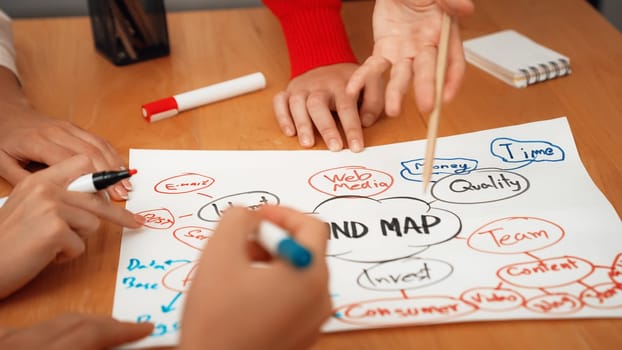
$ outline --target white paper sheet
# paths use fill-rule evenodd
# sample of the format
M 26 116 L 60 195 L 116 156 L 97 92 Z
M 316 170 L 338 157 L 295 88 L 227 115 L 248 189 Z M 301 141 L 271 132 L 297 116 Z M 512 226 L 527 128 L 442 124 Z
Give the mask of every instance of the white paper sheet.
M 323 326 L 325 332 L 436 323 L 488 320 L 610 317 L 622 317 L 622 226 L 619 216 L 589 177 L 580 160 L 566 118 L 562 118 L 442 138 L 438 139 L 432 189 L 428 195 L 422 195 L 421 178 L 425 140 L 367 148 L 363 153 L 316 151 L 212 151 L 130 150 L 131 167 L 140 170 L 132 179 L 134 189 L 126 207 L 147 217 L 147 226 L 139 230 L 124 230 L 112 316 L 123 320 L 155 322 L 156 327 L 152 335 L 132 347 L 177 344 L 184 300 L 198 256 L 218 223 L 220 212 L 230 204 L 256 207 L 265 203 L 286 205 L 314 215 L 331 224 L 331 234 L 327 259 L 331 275 L 330 286 L 335 315 Z

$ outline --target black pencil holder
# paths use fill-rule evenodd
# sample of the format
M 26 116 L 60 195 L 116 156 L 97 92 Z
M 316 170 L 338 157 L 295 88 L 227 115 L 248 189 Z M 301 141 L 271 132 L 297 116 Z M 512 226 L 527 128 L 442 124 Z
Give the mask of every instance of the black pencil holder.
M 168 37 L 164 0 L 88 0 L 88 7 L 96 49 L 116 65 L 124 65 L 168 55 L 170 51 Z

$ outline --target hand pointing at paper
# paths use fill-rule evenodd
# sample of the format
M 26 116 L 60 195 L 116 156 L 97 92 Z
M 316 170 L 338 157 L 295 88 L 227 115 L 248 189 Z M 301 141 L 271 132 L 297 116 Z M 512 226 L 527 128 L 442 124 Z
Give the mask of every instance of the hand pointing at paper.
M 441 18 L 444 11 L 451 16 L 461 17 L 469 15 L 473 12 L 473 3 L 469 0 L 376 0 L 373 15 L 373 26 L 374 44 L 373 53 L 353 75 L 346 88 L 347 94 L 356 95 L 360 93 L 366 81 L 377 78 L 390 68 L 390 77 L 385 94 L 385 113 L 390 116 L 398 116 L 401 112 L 401 102 L 412 81 L 415 93 L 415 99 L 419 109 L 423 114 L 431 111 L 434 99 L 434 81 L 438 43 L 440 38 Z M 444 101 L 451 100 L 458 91 L 465 69 L 465 60 L 457 22 L 453 21 L 449 39 L 448 56 L 448 63 L 443 96 Z
M 316 144 L 315 131 L 319 132 L 329 150 L 338 151 L 346 147 L 356 153 L 364 149 L 363 127 L 370 127 L 381 117 L 383 109 L 390 117 L 399 115 L 403 96 L 414 78 L 417 104 L 423 113 L 431 110 L 433 101 L 436 49 L 440 35 L 442 10 L 456 17 L 466 16 L 474 10 L 471 0 L 376 0 L 372 21 L 375 44 L 373 55 L 360 67 L 348 43 L 348 34 L 340 16 L 341 0 L 319 0 L 311 2 L 303 0 L 263 0 L 280 21 L 288 47 L 292 79 L 286 88 L 275 96 L 273 103 L 277 121 L 283 133 L 288 136 L 297 136 L 301 147 L 312 147 Z M 457 25 L 453 27 L 450 40 L 449 59 L 449 69 L 445 86 L 445 98 L 450 99 L 455 95 L 464 73 L 465 63 Z M 383 74 L 392 65 L 391 76 L 386 89 Z M 339 129 L 339 123 L 345 137 L 345 143 Z
M 98 232 L 102 220 L 107 220 L 115 224 L 133 228 L 140 227 L 144 221 L 143 217 L 133 214 L 93 193 L 84 193 L 66 190 L 67 185 L 73 180 L 83 174 L 94 170 L 92 163 L 85 155 L 79 155 L 28 176 L 14 188 L 5 204 L 0 209 L 0 247 L 6 248 L 0 255 L 0 264 L 4 269 L 0 285 L 0 299 L 19 289 L 38 274 L 52 262 L 62 262 L 74 259 L 81 255 L 86 250 L 86 241 Z
M 215 232 L 206 247 L 188 293 L 181 328 L 179 350 L 204 349 L 260 349 L 283 350 L 308 348 L 318 339 L 321 326 L 331 314 L 331 301 L 328 288 L 328 269 L 324 258 L 328 234 L 327 226 L 321 221 L 289 208 L 266 206 L 255 212 L 242 208 L 230 208 L 224 214 Z M 83 314 L 67 314 L 49 321 L 22 328 L 0 329 L 0 349 L 106 349 L 148 336 L 153 331 L 153 324 L 120 322 L 108 317 Z M 268 221 L 288 231 L 317 258 L 307 267 L 300 270 L 281 258 L 265 259 L 269 256 L 250 243 L 249 238 L 257 233 L 261 221 Z M 78 157 L 29 177 L 26 181 L 47 180 L 44 187 L 50 196 L 57 191 L 65 191 L 63 185 L 53 186 L 54 180 L 64 184 L 72 177 L 63 174 L 75 174 L 89 165 L 85 157 Z M 21 253 L 22 259 L 40 260 L 43 253 L 32 250 Z M 118 222 L 135 227 L 130 215 L 117 206 L 117 213 L 127 218 Z M 3 213 L 19 211 L 17 200 L 0 209 Z M 34 200 L 44 195 L 34 195 L 18 189 L 19 195 Z M 87 219 L 85 213 L 76 212 L 71 218 L 76 221 Z M 19 266 L 16 259 L 7 256 L 5 266 Z M 21 245 L 9 242 L 0 246 L 10 247 L 18 253 Z M 75 193 L 71 195 L 84 197 L 91 194 Z M 50 221 L 41 218 L 41 223 L 49 225 Z M 31 274 L 27 271 L 21 271 L 24 278 Z M 9 292 L 5 284 L 2 296 Z M 46 199 L 44 205 L 49 207 L 51 200 Z M 256 258 L 264 262 L 258 266 Z M 40 235 L 43 231 L 32 231 Z M 73 241 L 67 236 L 66 242 Z

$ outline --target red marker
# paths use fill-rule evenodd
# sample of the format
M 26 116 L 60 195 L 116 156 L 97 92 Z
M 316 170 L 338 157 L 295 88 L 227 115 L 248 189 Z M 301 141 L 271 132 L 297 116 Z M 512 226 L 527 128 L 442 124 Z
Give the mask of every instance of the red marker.
M 111 171 L 105 171 L 88 174 L 79 177 L 70 183 L 67 189 L 71 191 L 82 192 L 96 192 L 102 189 L 104 189 L 116 183 L 137 173 L 137 169 L 129 169 L 131 170 Z M 9 196 L 0 198 L 0 208 L 7 201 Z
M 69 184 L 67 188 L 69 191 L 86 192 L 96 192 L 106 188 L 116 183 L 137 173 L 137 169 L 129 169 L 131 170 L 109 171 L 105 171 L 88 174 L 79 177 Z
M 223 82 L 215 84 L 148 103 L 142 106 L 142 115 L 147 121 L 152 122 L 160 120 L 177 115 L 180 112 L 214 102 L 222 100 L 265 88 L 266 82 L 264 75 L 259 72 L 251 74 Z

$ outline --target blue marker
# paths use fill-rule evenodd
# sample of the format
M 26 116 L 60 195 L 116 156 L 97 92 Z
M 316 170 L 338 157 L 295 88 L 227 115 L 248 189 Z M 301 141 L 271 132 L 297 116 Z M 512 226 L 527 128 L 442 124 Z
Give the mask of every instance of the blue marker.
M 263 221 L 260 226 L 258 237 L 258 242 L 270 253 L 274 256 L 278 256 L 290 262 L 295 268 L 304 268 L 311 264 L 312 260 L 312 254 L 305 248 L 300 245 L 281 228 L 267 221 Z

